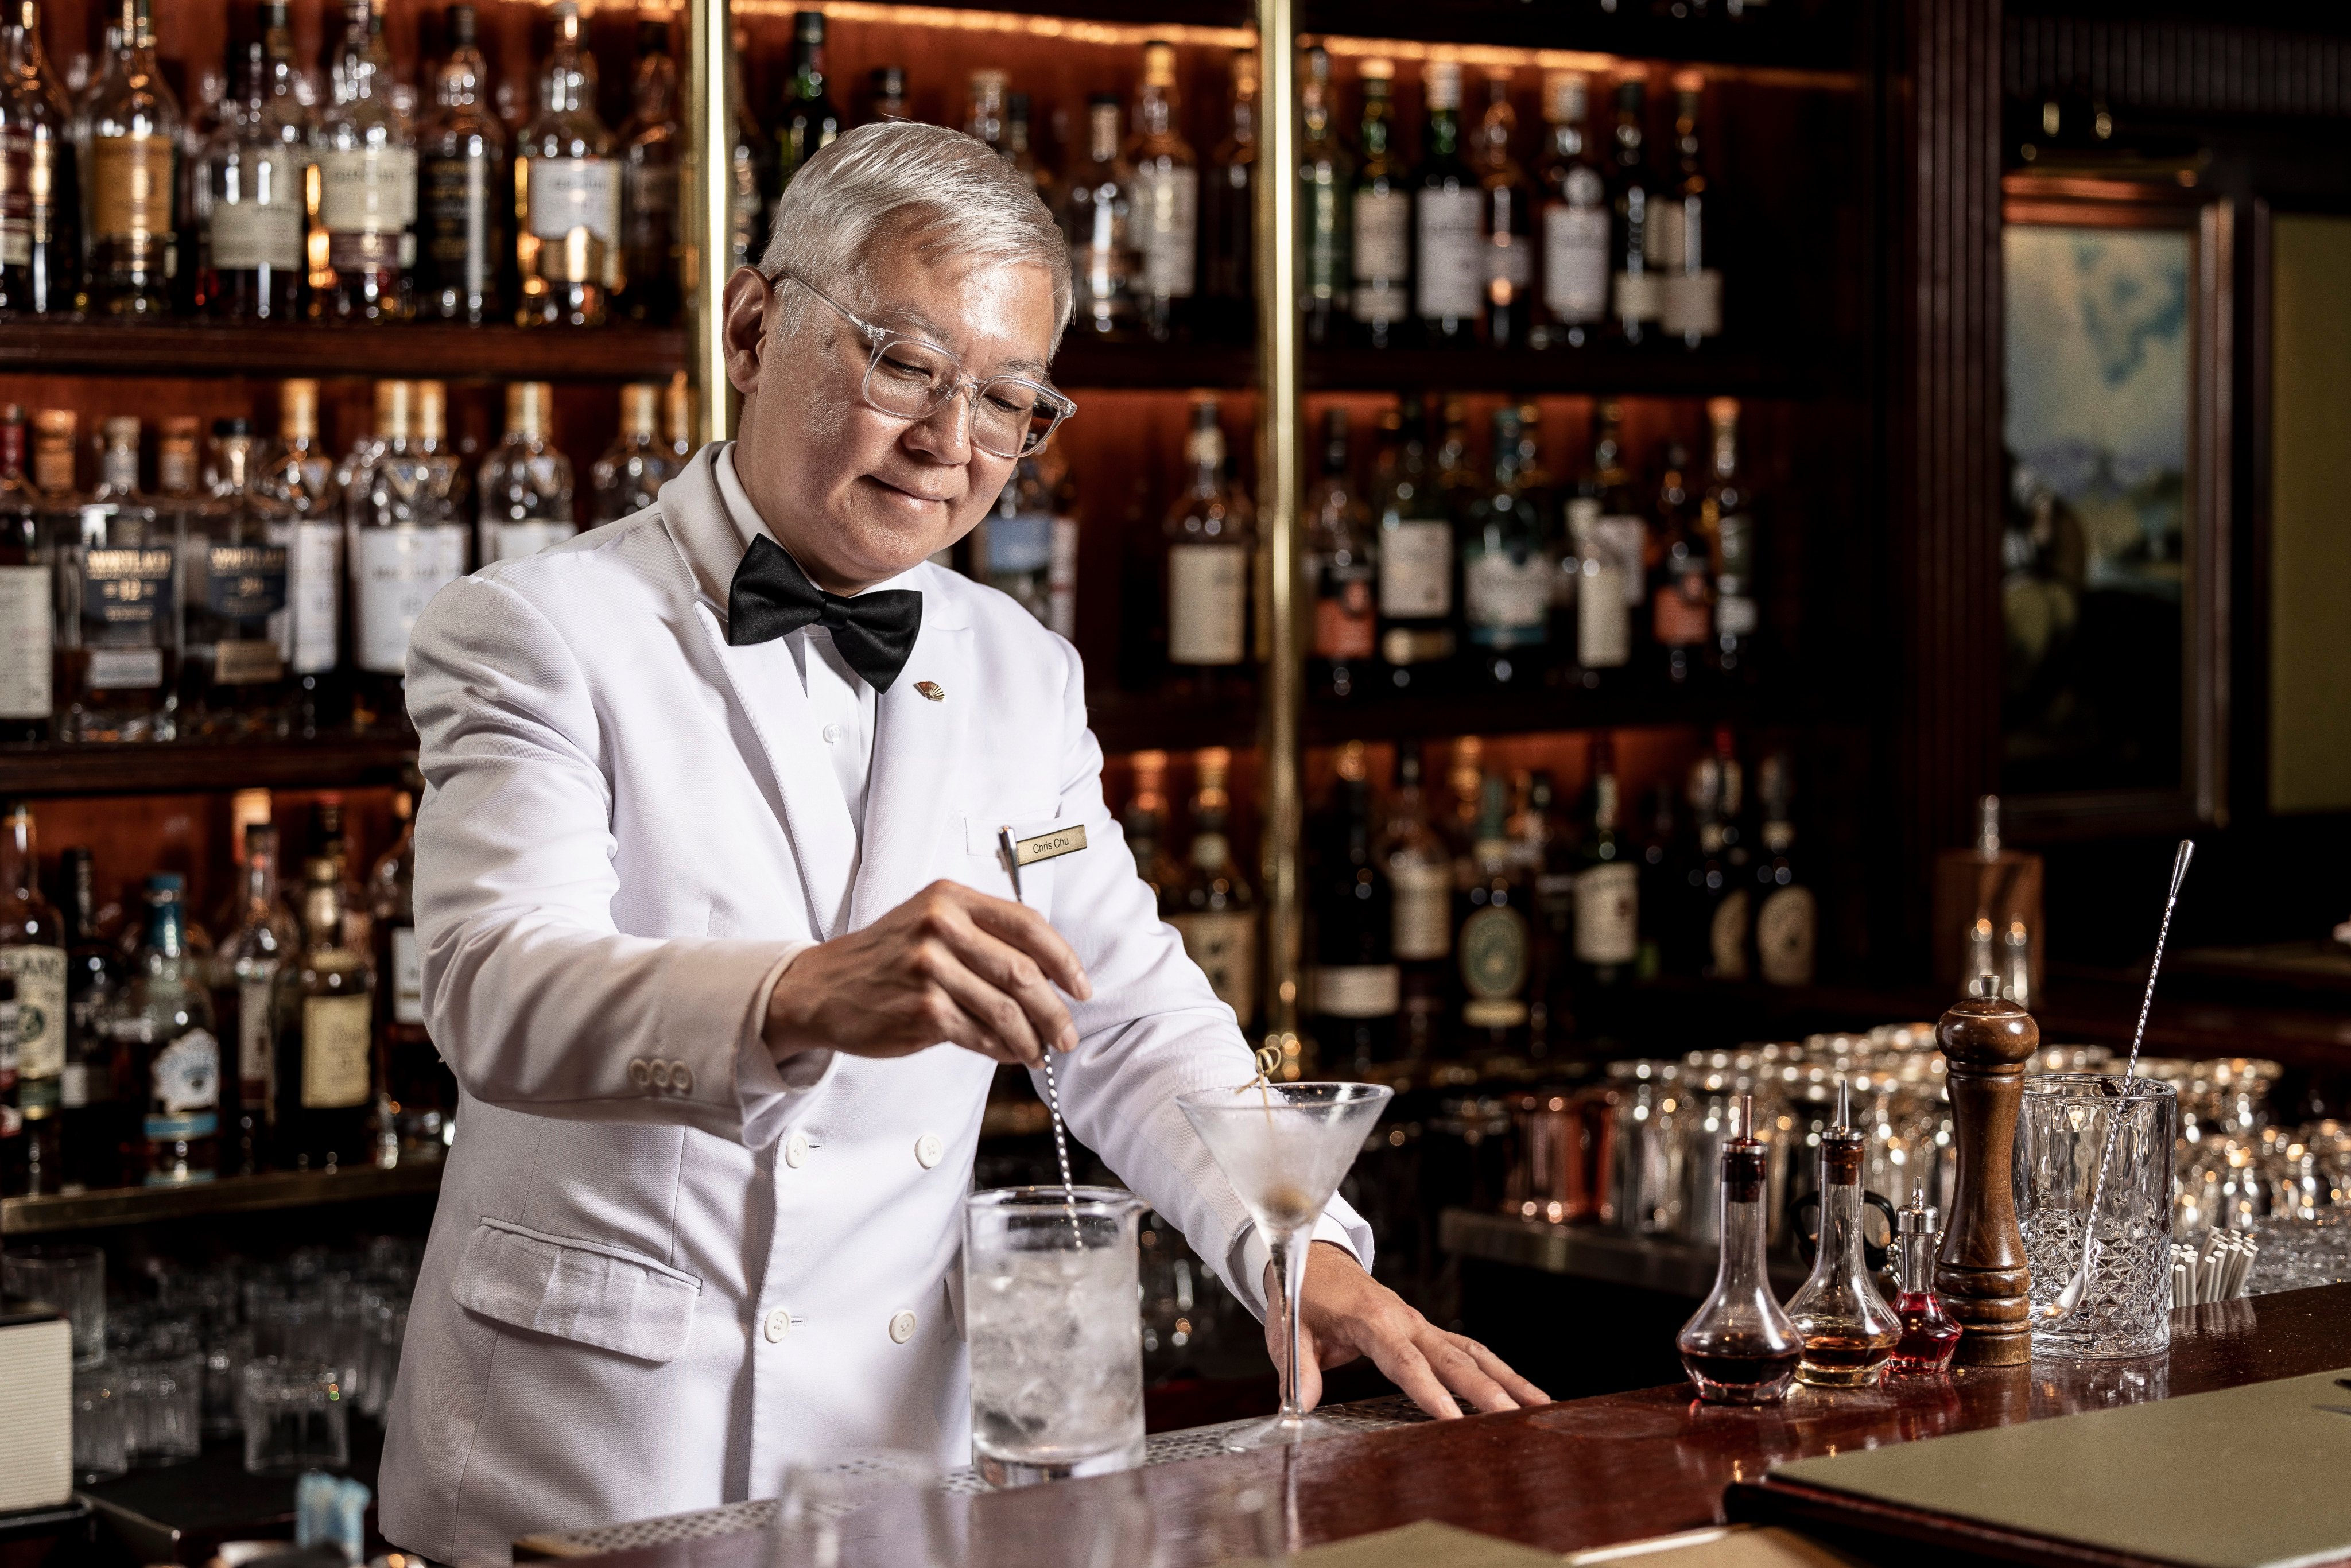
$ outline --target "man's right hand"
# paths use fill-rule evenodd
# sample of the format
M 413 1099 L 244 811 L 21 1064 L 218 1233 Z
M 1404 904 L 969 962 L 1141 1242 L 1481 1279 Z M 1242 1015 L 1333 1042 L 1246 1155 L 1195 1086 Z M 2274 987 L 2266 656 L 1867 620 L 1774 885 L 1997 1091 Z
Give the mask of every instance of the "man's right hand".
M 1019 904 L 989 896 L 951 881 L 935 883 L 864 929 L 808 949 L 792 962 L 771 993 L 762 1037 L 778 1061 L 805 1050 L 829 1049 L 868 1057 L 904 1057 L 946 1040 L 1003 1062 L 1040 1063 L 1045 1049 L 1071 1050 L 1078 1034 L 1055 987 L 1081 1000 L 1092 998 L 1092 988 L 1073 951 L 1041 915 Z

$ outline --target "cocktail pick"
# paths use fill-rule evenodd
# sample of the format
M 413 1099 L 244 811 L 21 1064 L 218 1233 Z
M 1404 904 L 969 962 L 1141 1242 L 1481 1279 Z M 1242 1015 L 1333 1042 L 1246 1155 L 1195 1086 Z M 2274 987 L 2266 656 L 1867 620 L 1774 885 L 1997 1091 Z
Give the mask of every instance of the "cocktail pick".
M 1042 1051 L 1041 1061 L 1058 1161 L 1073 1233 L 1080 1229 L 1075 1210 L 1074 1188 L 1050 1047 Z M 1009 826 L 1006 825 L 999 828 L 999 843 L 1011 881 L 1016 902 L 1025 903 L 1020 883 L 1019 857 Z
M 2096 1249 L 2095 1237 L 2099 1209 L 2125 1108 L 2128 1103 L 2156 985 L 2179 893 L 2195 850 L 2193 840 L 2182 840 L 2179 843 L 2147 980 L 2118 1097 L 2119 1103 L 2111 1116 L 2085 1220 L 2082 1259 L 2074 1274 L 2063 1291 L 2036 1313 L 2037 1322 L 2053 1322 L 2065 1318 L 2080 1307 L 2088 1291 Z

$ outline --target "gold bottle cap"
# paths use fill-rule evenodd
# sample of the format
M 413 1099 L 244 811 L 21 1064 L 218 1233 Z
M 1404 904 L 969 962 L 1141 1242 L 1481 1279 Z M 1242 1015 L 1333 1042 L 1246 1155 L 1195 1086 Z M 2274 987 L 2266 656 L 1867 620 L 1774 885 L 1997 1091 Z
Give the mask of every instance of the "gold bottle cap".
M 684 371 L 674 372 L 668 386 L 664 405 L 666 437 L 674 447 L 684 449 L 692 442 L 692 408 L 689 383 Z
M 416 397 L 415 383 L 399 381 L 377 382 L 374 391 L 374 435 L 381 441 L 406 440 L 412 436 Z
M 446 438 L 446 384 L 438 381 L 428 380 L 415 382 L 417 433 L 422 440 L 437 442 Z
M 1384 85 L 1391 82 L 1395 75 L 1395 63 L 1386 57 L 1371 57 L 1364 60 L 1358 68 L 1359 78 L 1367 84 L 1376 82 Z
M 1144 85 L 1161 88 L 1173 88 L 1176 78 L 1176 54 L 1173 45 L 1165 42 L 1152 42 L 1145 45 Z
M 1254 99 L 1259 89 L 1259 76 L 1256 52 L 1251 49 L 1240 49 L 1234 54 L 1231 64 L 1231 72 L 1237 97 Z
M 507 432 L 534 439 L 542 439 L 546 433 L 551 399 L 551 385 L 541 382 L 527 382 L 508 384 L 506 398 Z
M 1427 108 L 1431 110 L 1458 110 L 1461 102 L 1461 64 L 1455 60 L 1430 60 L 1424 68 L 1424 82 Z
M 280 436 L 287 440 L 316 440 L 318 434 L 319 382 L 307 378 L 296 378 L 281 382 L 279 396 Z
M 663 389 L 654 383 L 628 383 L 621 391 L 621 428 L 624 436 L 646 440 L 657 439 L 659 432 L 659 403 Z
M 1588 78 L 1583 72 L 1561 70 L 1547 73 L 1544 79 L 1546 118 L 1553 123 L 1573 123 L 1581 121 L 1586 115 L 1588 104 Z
M 141 421 L 134 416 L 120 415 L 110 417 L 103 421 L 100 427 L 102 440 L 109 445 L 135 444 L 139 442 L 141 431 Z

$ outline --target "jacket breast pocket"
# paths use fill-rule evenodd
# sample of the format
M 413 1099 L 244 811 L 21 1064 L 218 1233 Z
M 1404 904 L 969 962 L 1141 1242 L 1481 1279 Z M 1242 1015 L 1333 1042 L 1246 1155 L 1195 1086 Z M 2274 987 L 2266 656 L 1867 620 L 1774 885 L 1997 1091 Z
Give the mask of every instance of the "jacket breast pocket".
M 996 896 L 1011 897 L 1013 883 L 998 835 L 1008 828 L 1017 845 L 1040 839 L 1053 841 L 1041 847 L 1057 852 L 1020 866 L 1019 881 L 1022 903 L 1042 913 L 1050 913 L 1057 862 L 1062 854 L 1082 852 L 1083 826 L 1047 814 L 998 812 L 965 815 L 965 852 L 971 863 L 967 881 Z
M 467 1241 L 452 1285 L 452 1296 L 462 1307 L 495 1321 L 657 1364 L 675 1360 L 684 1350 L 703 1282 L 695 1277 L 639 1254 L 596 1241 L 548 1235 L 499 1218 L 484 1218 Z

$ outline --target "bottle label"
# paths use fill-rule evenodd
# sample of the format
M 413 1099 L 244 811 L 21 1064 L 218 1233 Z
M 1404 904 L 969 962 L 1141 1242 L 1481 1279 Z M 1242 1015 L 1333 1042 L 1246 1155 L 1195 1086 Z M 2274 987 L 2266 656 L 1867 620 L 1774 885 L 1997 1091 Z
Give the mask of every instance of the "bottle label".
M 1134 177 L 1133 222 L 1144 260 L 1144 282 L 1154 295 L 1172 298 L 1189 298 L 1195 291 L 1198 176 L 1195 168 L 1140 169 Z
M 263 621 L 283 608 L 287 600 L 287 550 L 283 545 L 210 544 L 201 556 L 206 570 L 204 601 L 212 614 L 234 621 Z
M 1169 918 L 1179 933 L 1187 956 L 1202 969 L 1218 999 L 1230 1006 L 1245 1027 L 1253 1016 L 1256 998 L 1256 917 L 1252 913 L 1237 911 L 1201 911 L 1178 914 Z
M 1632 962 L 1638 951 L 1637 912 L 1637 872 L 1632 863 L 1620 862 L 1589 867 L 1578 874 L 1574 896 L 1574 954 L 1577 959 L 1587 964 L 1620 964 Z
M 224 639 L 214 643 L 214 684 L 225 686 L 267 684 L 282 678 L 286 665 L 277 643 L 264 639 Z
M 1614 274 L 1614 290 L 1616 302 L 1615 314 L 1622 320 L 1645 322 L 1656 320 L 1660 313 L 1662 291 L 1658 274 L 1647 271 L 1637 274 L 1621 270 Z
M 289 549 L 287 612 L 279 638 L 281 654 L 297 674 L 316 674 L 332 671 L 338 664 L 340 602 L 342 529 L 335 522 L 303 522 L 293 527 Z
M 1688 647 L 1704 643 L 1710 638 L 1712 628 L 1712 607 L 1708 601 L 1705 577 L 1702 570 L 1680 572 L 1658 596 L 1654 610 L 1656 640 L 1663 645 Z
M 1506 647 L 1537 643 L 1546 640 L 1551 597 L 1549 561 L 1539 553 L 1519 557 L 1508 549 L 1476 549 L 1464 562 L 1465 612 L 1471 642 L 1483 646 Z
M 196 1029 L 169 1042 L 152 1057 L 150 1074 L 150 1119 L 191 1117 L 217 1110 L 220 1090 L 220 1052 L 217 1039 L 208 1031 Z M 171 1134 L 186 1137 L 204 1135 L 194 1132 Z
M 1531 238 L 1499 228 L 1488 235 L 1485 252 L 1488 282 L 1487 299 L 1504 305 L 1523 297 L 1533 279 L 1534 268 L 1533 247 Z
M 1708 977 L 1723 980 L 1742 981 L 1748 977 L 1747 951 L 1750 906 L 1747 890 L 1736 888 L 1715 905 L 1708 927 Z
M 174 554 L 172 546 L 158 544 L 131 547 L 87 549 L 83 554 L 83 574 L 88 585 L 89 602 L 83 612 L 85 621 L 97 621 L 114 628 L 149 628 L 154 624 L 161 608 L 173 603 Z
M 422 992 L 421 951 L 413 925 L 396 925 L 391 929 L 392 1009 L 395 1023 L 421 1027 L 425 1023 Z
M 528 158 L 528 231 L 533 237 L 548 241 L 561 241 L 576 229 L 585 229 L 596 240 L 610 246 L 618 235 L 620 203 L 620 165 L 612 160 L 599 158 Z
M 1721 274 L 1708 269 L 1698 273 L 1673 273 L 1667 276 L 1661 290 L 1660 325 L 1667 333 L 1678 336 L 1711 337 L 1719 334 L 1722 326 Z
M 1361 191 L 1353 198 L 1353 275 L 1354 282 L 1353 310 L 1357 319 L 1370 323 L 1401 320 L 1409 311 L 1406 286 L 1410 267 L 1411 200 L 1403 191 Z
M 1650 207 L 1644 235 L 1645 261 L 1648 268 L 1667 276 L 1685 268 L 1692 226 L 1686 221 L 1689 204 L 1682 200 L 1670 199 L 1655 202 Z
M 992 516 L 985 519 L 984 570 L 991 579 L 1001 577 L 1026 578 L 1048 570 L 1051 559 L 1053 517 L 1044 512 L 1024 512 L 1008 516 Z
M 56 141 L 37 137 L 20 125 L 0 131 L 0 266 L 28 266 L 35 245 L 49 245 L 54 237 Z
M 256 1086 L 262 1087 L 265 1102 L 275 1099 L 266 1090 L 274 1077 L 274 988 L 277 966 L 266 960 L 238 979 L 238 1072 L 241 1085 L 249 1092 Z
M 1545 256 L 1544 303 L 1554 318 L 1566 322 L 1590 322 L 1603 318 L 1606 306 L 1610 217 L 1606 209 L 1554 203 L 1544 209 L 1543 219 Z M 1577 176 L 1586 176 L 1595 187 L 1599 182 L 1589 171 L 1579 169 L 1570 173 L 1572 197 Z
M 427 159 L 423 165 L 421 199 L 427 220 L 426 252 L 441 287 L 469 297 L 489 293 L 496 286 L 501 235 L 492 202 L 495 165 L 490 157 L 457 156 Z
M 47 566 L 0 566 L 0 719 L 44 719 L 52 712 L 53 629 L 51 576 Z
M 1474 910 L 1462 924 L 1459 948 L 1459 967 L 1466 992 L 1472 1002 L 1511 1000 L 1519 998 L 1526 984 L 1529 953 L 1528 932 L 1523 916 L 1515 908 L 1490 905 Z M 1523 1006 L 1517 1009 L 1522 1019 Z
M 371 148 L 321 152 L 319 161 L 321 175 L 319 217 L 323 227 L 338 239 L 349 236 L 380 239 L 382 243 L 348 250 L 337 246 L 333 265 L 392 265 L 398 260 L 395 240 L 415 218 L 416 154 L 411 148 Z M 365 257 L 347 264 L 340 257 L 347 254 Z
M 89 206 L 94 240 L 128 243 L 135 252 L 168 235 L 173 189 L 174 146 L 168 135 L 148 134 L 92 138 Z
M 1593 525 L 1593 550 L 1608 559 L 1619 574 L 1618 581 L 1627 607 L 1640 605 L 1646 596 L 1646 558 L 1648 528 L 1645 519 L 1635 514 L 1602 515 Z
M 1583 560 L 1577 580 L 1577 663 L 1591 669 L 1619 667 L 1630 662 L 1630 622 L 1618 569 L 1612 559 L 1596 554 Z
M 1249 551 L 1240 545 L 1178 544 L 1170 548 L 1169 658 L 1177 664 L 1226 665 L 1240 664 L 1244 657 Z
M 209 225 L 211 264 L 218 271 L 245 271 L 266 267 L 291 271 L 303 267 L 306 214 L 301 167 L 291 149 L 281 145 L 239 149 L 240 199 L 230 203 L 214 196 Z
M 96 691 L 118 692 L 158 688 L 162 683 L 162 653 L 156 647 L 120 649 L 93 649 L 89 652 L 87 685 Z
M 1424 961 L 1444 958 L 1451 950 L 1452 872 L 1445 863 L 1392 862 L 1390 868 L 1393 894 L 1392 947 L 1399 961 Z
M 62 948 L 30 945 L 0 946 L 0 971 L 14 978 L 17 993 L 16 1031 L 19 1072 L 24 1080 L 50 1080 L 60 1076 L 65 1066 L 68 1026 L 66 994 L 66 956 Z
M 404 674 L 410 632 L 434 596 L 462 571 L 452 567 L 449 535 L 456 535 L 455 552 L 462 566 L 463 529 L 449 528 L 369 528 L 359 530 L 357 569 L 359 593 L 356 635 L 358 663 L 363 670 L 382 674 Z
M 1756 601 L 1742 596 L 1725 594 L 1716 605 L 1716 619 L 1719 632 L 1729 636 L 1747 636 L 1755 632 L 1760 622 Z
M 653 243 L 664 243 L 669 232 L 669 220 L 677 209 L 681 171 L 675 166 L 649 162 L 623 166 L 623 183 L 627 213 L 637 234 Z
M 1320 966 L 1312 973 L 1312 1009 L 1316 1014 L 1336 1018 L 1361 1019 L 1389 1017 L 1398 1011 L 1401 1004 L 1401 976 L 1395 965 L 1372 966 Z
M 1465 318 L 1477 316 L 1482 308 L 1487 281 L 1486 249 L 1481 238 L 1482 193 L 1474 189 L 1421 190 L 1415 198 L 1419 264 L 1416 284 L 1417 313 L 1426 318 Z
M 1328 556 L 1317 558 L 1312 566 L 1318 591 L 1314 610 L 1313 653 L 1320 657 L 1335 660 L 1369 658 L 1374 644 L 1372 575 L 1368 564 L 1355 559 L 1342 566 Z
M 1818 905 L 1811 889 L 1797 886 L 1776 889 L 1764 899 L 1756 915 L 1756 944 L 1762 980 L 1774 986 L 1810 986 L 1814 977 Z
M 371 1007 L 367 996 L 306 998 L 303 1002 L 301 1105 L 305 1110 L 344 1109 L 365 1103 L 371 1089 Z
M 82 1110 L 91 1103 L 89 1089 L 92 1076 L 90 1066 L 85 1062 L 68 1061 L 59 1078 L 59 1103 L 62 1110 Z
M 538 519 L 523 522 L 499 522 L 492 529 L 492 541 L 496 553 L 493 559 L 498 560 L 520 559 L 575 537 L 579 530 L 575 523 L 550 519 Z
M 1052 518 L 1051 552 L 1048 570 L 1048 611 L 1046 619 L 1049 629 L 1065 639 L 1074 640 L 1080 528 L 1077 517 L 1058 514 Z
M 1405 520 L 1383 528 L 1381 538 L 1380 592 L 1381 614 L 1393 619 L 1423 619 L 1448 616 L 1451 609 L 1452 528 L 1446 521 Z

